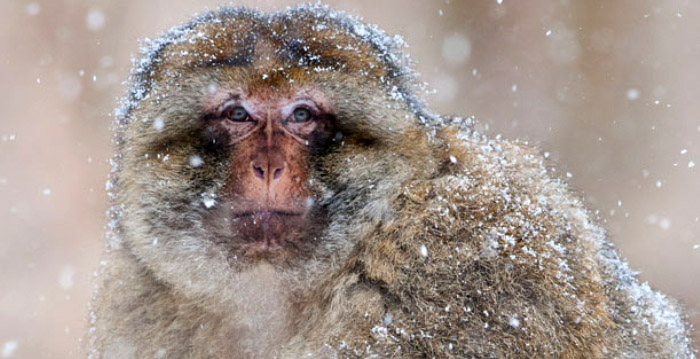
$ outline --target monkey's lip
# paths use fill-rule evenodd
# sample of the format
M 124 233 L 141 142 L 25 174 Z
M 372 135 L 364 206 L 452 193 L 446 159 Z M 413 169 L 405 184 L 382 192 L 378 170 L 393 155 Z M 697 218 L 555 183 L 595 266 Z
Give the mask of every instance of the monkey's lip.
M 275 251 L 283 248 L 297 239 L 305 226 L 306 220 L 304 213 L 295 211 L 274 209 L 274 210 L 265 209 L 265 210 L 238 211 L 232 214 L 233 222 L 233 229 L 239 239 L 246 243 L 247 248 L 256 252 Z
M 305 215 L 303 212 L 299 212 L 287 210 L 252 210 L 250 211 L 246 211 L 234 213 L 232 215 L 233 218 L 250 217 L 269 218 L 277 216 L 282 217 L 297 217 Z

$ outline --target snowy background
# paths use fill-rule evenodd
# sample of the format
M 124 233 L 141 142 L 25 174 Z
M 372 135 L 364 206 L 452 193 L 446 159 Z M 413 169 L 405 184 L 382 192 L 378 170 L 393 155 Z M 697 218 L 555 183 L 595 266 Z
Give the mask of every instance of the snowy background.
M 559 171 L 599 214 L 601 220 L 622 253 L 651 285 L 681 300 L 695 326 L 700 326 L 700 71 L 700 2 L 692 0 L 589 0 L 454 0 L 414 1 L 345 0 L 327 3 L 360 16 L 392 33 L 403 35 L 423 77 L 436 92 L 428 97 L 434 109 L 447 114 L 473 115 L 494 133 L 530 140 L 557 164 Z M 111 152 L 109 127 L 117 96 L 122 96 L 132 54 L 138 51 L 137 39 L 154 35 L 187 19 L 193 13 L 222 3 L 215 1 L 0 0 L 0 274 L 0 358 L 67 358 L 75 356 L 83 333 L 93 274 L 104 246 L 102 237 L 107 205 L 104 188 Z M 291 1 L 239 1 L 267 10 L 295 3 Z M 695 330 L 696 347 L 700 336 Z

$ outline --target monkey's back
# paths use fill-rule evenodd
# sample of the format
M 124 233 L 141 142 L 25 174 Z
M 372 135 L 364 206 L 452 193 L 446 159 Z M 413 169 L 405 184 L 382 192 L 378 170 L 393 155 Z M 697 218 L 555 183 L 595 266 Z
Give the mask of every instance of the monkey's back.
M 393 353 L 398 357 L 465 358 L 694 358 L 683 321 L 674 303 L 661 294 L 640 283 L 606 240 L 603 230 L 595 224 L 579 199 L 572 195 L 563 182 L 554 178 L 537 151 L 516 142 L 489 139 L 470 130 L 444 130 L 446 171 L 436 178 L 415 180 L 405 185 L 395 199 L 396 217 L 360 244 L 364 250 L 353 259 L 359 275 L 380 286 L 394 301 L 387 304 L 387 314 L 383 322 L 367 331 L 373 334 L 356 345 L 370 352 Z

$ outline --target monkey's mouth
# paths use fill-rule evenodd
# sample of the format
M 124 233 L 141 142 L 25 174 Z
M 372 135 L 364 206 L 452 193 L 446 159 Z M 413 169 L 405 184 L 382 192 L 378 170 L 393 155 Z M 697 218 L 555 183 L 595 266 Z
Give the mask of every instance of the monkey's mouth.
M 304 213 L 286 210 L 255 210 L 253 211 L 244 211 L 231 214 L 232 219 L 233 230 L 237 235 L 236 237 L 242 240 L 248 248 L 257 251 L 270 251 L 282 249 L 298 240 L 303 230 L 306 226 L 306 217 Z
M 252 211 L 246 211 L 232 214 L 232 218 L 253 217 L 258 218 L 262 220 L 271 218 L 275 216 L 284 217 L 288 217 L 303 216 L 304 214 L 303 212 L 299 212 L 284 210 L 256 210 Z

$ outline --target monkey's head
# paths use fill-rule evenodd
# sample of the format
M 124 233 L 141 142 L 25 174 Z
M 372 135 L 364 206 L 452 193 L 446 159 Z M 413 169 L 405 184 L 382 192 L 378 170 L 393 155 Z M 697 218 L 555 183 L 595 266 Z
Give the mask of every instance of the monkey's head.
M 423 121 L 427 115 L 413 94 L 413 75 L 406 65 L 407 58 L 397 50 L 401 42 L 346 15 L 316 5 L 299 7 L 274 14 L 263 14 L 242 9 L 211 12 L 153 41 L 132 73 L 133 87 L 121 110 L 117 112 L 116 139 L 119 149 L 115 174 L 115 217 L 119 217 L 117 234 L 121 242 L 160 279 L 193 297 L 210 295 L 212 286 L 218 286 L 225 301 L 235 295 L 236 283 L 257 268 L 266 267 L 283 277 L 305 281 L 329 270 L 349 253 L 368 223 L 378 223 L 391 217 L 388 203 L 402 181 L 419 173 L 430 173 L 439 165 L 426 156 L 420 169 L 410 164 L 418 157 L 429 155 Z

